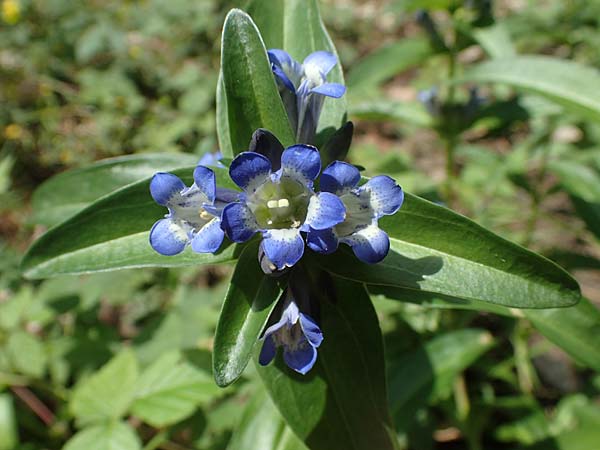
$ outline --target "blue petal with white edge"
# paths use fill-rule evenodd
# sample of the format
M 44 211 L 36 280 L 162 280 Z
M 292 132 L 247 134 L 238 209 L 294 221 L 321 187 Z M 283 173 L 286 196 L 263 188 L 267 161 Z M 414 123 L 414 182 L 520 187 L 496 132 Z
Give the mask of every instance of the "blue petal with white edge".
M 321 85 L 313 88 L 310 91 L 310 92 L 334 98 L 340 98 L 345 94 L 346 90 L 346 86 L 336 83 L 325 83 Z
M 402 189 L 391 177 L 384 175 L 380 175 L 372 178 L 364 185 L 359 188 L 360 191 L 365 191 L 369 193 L 371 207 L 378 217 L 382 215 L 390 215 L 395 213 L 402 205 L 404 198 L 404 194 Z
M 155 251 L 163 255 L 172 256 L 177 254 L 183 251 L 189 241 L 188 232 L 179 223 L 168 218 L 166 218 L 156 222 L 151 229 L 149 239 L 150 244 Z
M 191 241 L 191 246 L 193 251 L 199 253 L 214 253 L 218 250 L 222 243 L 224 238 L 224 232 L 221 228 L 220 218 L 215 217 L 198 230 Z
M 303 65 L 306 72 L 307 66 L 316 66 L 322 75 L 327 75 L 331 70 L 337 63 L 337 57 L 332 53 L 324 51 L 316 51 L 307 56 L 303 61 Z
M 308 231 L 308 226 L 316 230 L 321 230 L 330 228 L 344 221 L 346 214 L 346 210 L 344 205 L 340 198 L 333 194 L 328 192 L 321 192 L 310 197 L 307 214 L 303 228 L 303 231 Z
M 154 200 L 160 205 L 167 206 L 170 200 L 174 195 L 179 194 L 182 190 L 186 189 L 186 187 L 182 180 L 174 174 L 162 172 L 158 172 L 152 177 L 150 184 L 150 193 Z
M 279 79 L 291 92 L 295 92 L 296 87 L 294 85 L 290 77 L 291 76 L 298 79 L 302 76 L 302 68 L 288 53 L 280 49 L 272 49 L 268 50 L 268 58 L 272 65 L 273 72 Z
M 290 368 L 303 375 L 307 373 L 315 364 L 317 357 L 317 350 L 306 341 L 305 345 L 300 346 L 296 351 L 284 351 L 284 361 Z
M 349 236 L 340 239 L 340 241 L 351 246 L 354 253 L 361 261 L 372 264 L 377 263 L 384 259 L 389 251 L 390 243 L 388 235 L 382 230 L 375 225 L 371 225 Z
M 306 338 L 310 344 L 314 347 L 319 347 L 323 340 L 323 336 L 322 332 L 319 327 L 316 323 L 310 316 L 300 313 L 300 324 L 303 332 Z
M 304 251 L 304 242 L 298 229 L 271 229 L 263 232 L 263 248 L 267 257 L 279 270 L 292 266 L 300 260 Z
M 247 192 L 252 192 L 261 184 L 265 181 L 270 174 L 271 170 L 271 165 L 269 160 L 263 155 L 253 152 L 242 152 L 233 160 L 229 169 L 230 176 L 234 183 Z
M 264 340 L 262 348 L 259 357 L 259 363 L 264 366 L 268 365 L 274 358 L 276 354 L 277 348 L 273 338 L 271 335 L 267 335 Z
M 314 181 L 320 172 L 321 164 L 319 152 L 315 147 L 303 144 L 298 144 L 286 148 L 281 157 L 282 173 L 295 179 L 299 178 L 306 183 Z
M 352 189 L 357 185 L 361 178 L 359 170 L 354 166 L 345 162 L 339 161 L 334 161 L 324 169 L 320 179 L 320 189 L 323 191 L 329 192 L 340 195 Z
M 258 230 L 258 226 L 252 213 L 245 204 L 237 203 L 231 203 L 223 209 L 221 220 L 223 230 L 232 241 L 237 242 L 244 242 L 251 238 Z
M 215 200 L 216 196 L 216 180 L 214 171 L 202 165 L 198 165 L 194 171 L 193 176 L 195 183 L 199 189 L 206 197 L 208 202 L 212 204 Z
M 317 230 L 311 229 L 308 231 L 306 239 L 307 245 L 310 249 L 318 253 L 325 254 L 331 254 L 337 250 L 339 243 L 337 236 L 332 228 L 324 230 Z

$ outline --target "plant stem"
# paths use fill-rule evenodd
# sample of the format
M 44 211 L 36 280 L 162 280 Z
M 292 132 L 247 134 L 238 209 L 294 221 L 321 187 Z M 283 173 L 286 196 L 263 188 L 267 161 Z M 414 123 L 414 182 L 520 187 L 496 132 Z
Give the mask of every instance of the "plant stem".
M 446 103 L 449 107 L 444 115 L 444 120 L 446 121 L 445 132 L 443 137 L 445 142 L 446 164 L 445 195 L 448 206 L 452 208 L 455 204 L 456 198 L 454 186 L 456 177 L 455 154 L 455 150 L 457 139 L 453 118 L 448 116 L 448 111 L 452 114 L 455 101 L 455 95 L 456 89 L 454 83 L 451 83 L 448 88 Z M 451 80 L 455 77 L 456 69 L 456 53 L 453 45 L 449 47 L 448 62 L 448 79 Z

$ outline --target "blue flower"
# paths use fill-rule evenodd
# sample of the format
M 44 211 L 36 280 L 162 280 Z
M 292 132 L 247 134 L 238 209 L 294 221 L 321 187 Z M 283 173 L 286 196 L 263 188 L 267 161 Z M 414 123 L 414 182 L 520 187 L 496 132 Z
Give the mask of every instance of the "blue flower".
M 390 246 L 389 237 L 378 225 L 378 219 L 384 215 L 394 214 L 402 205 L 404 197 L 403 191 L 392 178 L 385 175 L 375 176 L 362 186 L 357 187 L 361 177 L 357 168 L 345 162 L 335 161 L 324 170 L 320 180 L 320 186 L 323 191 L 334 193 L 340 198 L 346 208 L 346 219 L 341 223 L 327 230 L 319 230 L 308 233 L 307 244 L 312 250 L 322 253 L 332 253 L 337 249 L 339 241 L 349 245 L 360 260 L 367 263 L 376 263 L 380 261 L 387 255 Z
M 218 151 L 212 152 L 208 152 L 203 155 L 199 161 L 197 165 L 207 166 L 211 166 L 223 168 L 226 167 L 220 162 L 223 157 L 222 152 Z
M 283 347 L 283 357 L 286 364 L 292 369 L 304 375 L 313 367 L 317 357 L 317 349 L 323 340 L 323 335 L 319 327 L 313 319 L 300 311 L 288 288 L 286 303 L 280 320 L 265 331 L 263 338 L 263 344 L 259 358 L 259 363 L 264 366 L 269 364 L 274 358 L 278 347 Z
M 326 81 L 327 75 L 337 63 L 337 59 L 334 54 L 324 51 L 317 51 L 307 56 L 301 64 L 296 61 L 285 51 L 278 49 L 272 49 L 267 52 L 279 89 L 284 104 L 291 124 L 296 133 L 296 141 L 303 143 L 313 143 L 319 118 L 325 97 L 340 98 L 345 92 L 345 86 L 337 83 L 330 83 Z
M 258 232 L 262 234 L 261 248 L 272 265 L 272 270 L 282 270 L 293 265 L 300 260 L 304 251 L 304 241 L 300 231 L 325 230 L 343 221 L 345 216 L 344 206 L 338 197 L 328 192 L 314 193 L 313 182 L 320 172 L 321 165 L 319 152 L 316 148 L 308 145 L 295 145 L 285 149 L 281 155 L 281 168 L 272 173 L 272 165 L 268 158 L 258 153 L 252 152 L 241 153 L 232 161 L 229 171 L 231 178 L 244 192 L 240 197 L 240 201 L 228 205 L 224 208 L 222 216 L 222 227 L 233 242 L 245 242 Z
M 194 184 L 188 188 L 181 179 L 174 174 L 161 172 L 154 175 L 150 184 L 150 191 L 153 198 L 158 204 L 167 207 L 169 212 L 165 217 L 154 224 L 150 232 L 149 241 L 154 250 L 161 254 L 170 256 L 180 253 L 191 242 L 192 251 L 203 253 L 215 253 L 219 248 L 225 235 L 221 227 L 220 214 L 227 203 L 237 200 L 237 193 L 229 190 L 216 188 L 215 173 L 209 168 L 199 165 L 194 171 Z

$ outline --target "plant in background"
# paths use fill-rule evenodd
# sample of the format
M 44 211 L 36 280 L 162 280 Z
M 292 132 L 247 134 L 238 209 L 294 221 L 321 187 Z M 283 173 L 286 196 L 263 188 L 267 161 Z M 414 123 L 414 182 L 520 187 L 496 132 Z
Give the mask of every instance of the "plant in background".
M 474 187 L 469 184 L 470 158 L 483 158 L 483 150 L 462 147 L 462 135 L 512 125 L 522 108 L 514 99 L 498 101 L 493 93 L 463 90 L 457 83 L 502 82 L 545 97 L 590 119 L 600 118 L 600 76 L 571 62 L 515 56 L 501 28 L 489 25 L 490 2 L 447 2 L 448 27 L 438 26 L 438 15 L 421 12 L 418 17 L 427 34 L 387 45 L 352 69 L 346 85 L 334 46 L 324 26 L 315 0 L 250 1 L 247 12 L 230 10 L 223 27 L 216 121 L 220 152 L 204 156 L 169 153 L 118 158 L 56 176 L 39 188 L 34 205 L 52 227 L 32 244 L 21 264 L 29 278 L 112 271 L 78 280 L 60 277 L 21 289 L 18 301 L 0 296 L 0 327 L 7 358 L 0 358 L 0 384 L 11 385 L 11 394 L 0 393 L 0 414 L 12 410 L 12 393 L 33 411 L 22 426 L 52 441 L 39 447 L 84 450 L 92 448 L 187 448 L 357 450 L 444 447 L 503 448 L 507 441 L 539 447 L 555 441 L 581 442 L 570 434 L 585 428 L 586 436 L 597 436 L 597 408 L 589 396 L 571 394 L 555 405 L 557 416 L 548 420 L 534 390 L 538 382 L 530 359 L 529 338 L 535 330 L 588 368 L 600 371 L 599 310 L 582 297 L 578 283 L 556 263 L 504 238 L 451 209 L 466 204 L 470 188 L 478 199 L 477 222 L 489 223 L 488 203 L 507 190 L 514 204 L 521 199 L 504 183 L 508 177 L 532 192 L 535 208 L 527 223 L 529 243 L 547 193 L 543 186 L 547 170 L 559 175 L 578 205 L 594 212 L 594 197 L 575 178 L 571 167 L 552 157 L 565 149 L 529 153 L 528 147 L 548 144 L 549 124 L 502 161 L 480 163 L 486 170 Z M 371 159 L 359 141 L 347 158 L 353 130 L 347 117 L 409 121 L 414 128 L 436 131 L 446 146 L 446 184 L 421 188 L 431 177 L 392 152 Z M 388 98 L 383 83 L 414 66 L 442 78 L 419 80 L 419 85 L 444 87 L 419 96 L 423 103 L 399 104 Z M 165 92 L 152 90 L 145 70 L 133 70 L 136 88 L 162 96 L 157 108 L 196 72 L 179 71 Z M 80 54 L 101 59 L 105 45 L 115 45 L 116 36 L 102 28 L 92 28 Z M 477 43 L 494 57 L 463 73 L 457 53 Z M 194 116 L 167 128 L 171 146 L 185 145 Z M 561 119 L 544 103 L 532 126 Z M 193 111 L 201 90 L 177 100 L 178 108 Z M 531 184 L 527 170 L 515 173 L 522 161 L 539 161 Z M 136 42 L 138 58 L 157 38 Z M 557 73 L 567 73 L 579 83 L 567 84 Z M 574 167 L 595 162 L 580 155 Z M 177 20 L 188 21 L 189 10 L 181 10 Z M 156 33 L 157 21 L 149 21 L 149 34 Z M 437 203 L 410 193 L 412 187 Z M 224 280 L 223 289 L 203 287 Z M 492 322 L 493 334 L 478 327 Z M 229 263 L 233 275 L 218 267 Z M 174 54 L 196 55 L 188 48 Z M 45 431 L 30 424 L 40 419 Z M 598 392 L 590 381 L 585 392 Z M 27 331 L 13 331 L 22 322 Z

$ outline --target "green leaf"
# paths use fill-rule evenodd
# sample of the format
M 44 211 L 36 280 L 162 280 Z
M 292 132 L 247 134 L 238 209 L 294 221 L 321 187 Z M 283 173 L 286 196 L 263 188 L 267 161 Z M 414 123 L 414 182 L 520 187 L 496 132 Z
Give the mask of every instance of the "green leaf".
M 470 329 L 465 329 L 447 333 L 437 336 L 422 346 L 394 361 L 388 371 L 390 404 L 397 423 L 403 430 L 414 420 L 415 412 L 430 401 L 446 397 L 451 389 L 454 379 L 492 346 L 493 342 L 492 336 L 486 330 Z
M 580 299 L 579 287 L 576 281 L 557 265 L 541 256 L 503 239 L 465 217 L 413 195 L 406 193 L 403 207 L 394 215 L 380 219 L 380 227 L 390 235 L 391 248 L 388 256 L 381 262 L 375 265 L 363 264 L 355 258 L 346 247 L 329 256 L 311 257 L 314 263 L 337 275 L 371 284 L 389 285 L 442 294 L 448 296 L 482 301 L 520 308 L 540 308 L 570 306 Z
M 22 261 L 22 269 L 28 278 L 40 278 L 62 274 L 74 274 L 116 269 L 142 267 L 165 267 L 220 263 L 234 260 L 237 252 L 235 245 L 224 245 L 216 255 L 194 253 L 189 248 L 178 255 L 169 257 L 158 254 L 150 246 L 148 242 L 149 231 L 154 222 L 162 218 L 166 212 L 165 208 L 156 204 L 149 193 L 149 178 L 124 187 L 96 201 L 82 211 L 46 233 L 33 244 Z M 214 168 L 219 186 L 230 187 L 231 185 L 226 169 Z M 193 167 L 174 171 L 189 185 L 192 181 Z
M 571 61 L 567 61 L 545 56 L 523 56 L 519 57 L 498 59 L 484 62 L 470 69 L 457 81 L 464 82 L 486 82 L 507 84 L 519 89 L 544 96 L 569 109 L 593 120 L 600 120 L 600 75 L 597 70 Z
M 133 399 L 138 378 L 138 365 L 134 353 L 127 348 L 113 358 L 97 372 L 80 382 L 76 387 L 70 401 L 69 408 L 72 415 L 76 417 L 79 424 L 87 424 L 101 422 L 121 417 L 128 409 Z
M 55 225 L 63 221 L 101 197 L 124 186 L 152 176 L 156 172 L 192 166 L 197 162 L 198 156 L 186 154 L 142 154 L 106 159 L 81 169 L 76 169 L 61 173 L 51 178 L 40 186 L 34 193 L 32 200 L 33 222 L 48 225 Z
M 213 382 L 211 377 L 185 361 L 181 361 L 181 355 L 178 351 L 165 354 L 157 360 L 142 373 L 139 379 L 135 393 L 135 399 L 132 405 L 131 412 L 152 426 L 159 428 L 173 424 L 185 418 L 194 412 L 196 407 L 213 399 L 222 391 Z
M 271 397 L 292 430 L 313 450 L 340 448 L 357 450 L 374 448 L 382 450 L 395 448 L 395 438 L 390 435 L 390 420 L 387 401 L 382 339 L 376 314 L 363 286 L 359 284 L 337 279 L 320 272 L 312 282 L 311 295 L 320 302 L 320 325 L 325 339 L 318 350 L 317 363 L 307 375 L 300 375 L 286 367 L 280 354 L 270 366 L 257 368 Z
M 272 0 L 268 1 L 260 0 L 250 0 L 245 10 L 252 18 L 259 29 L 267 49 L 280 48 L 284 48 L 284 28 L 283 19 L 286 0 Z
M 44 374 L 46 370 L 47 360 L 46 350 L 41 340 L 37 337 L 23 331 L 19 330 L 10 334 L 6 347 L 6 352 L 11 364 L 17 372 L 37 378 L 41 378 Z
M 260 267 L 257 257 L 258 253 L 258 244 L 253 244 L 246 247 L 241 254 L 237 264 L 225 298 L 215 334 L 213 360 L 213 371 L 216 382 L 220 386 L 227 386 L 239 378 L 251 358 L 252 352 L 271 313 L 283 290 L 277 279 L 265 275 Z
M 477 28 L 472 31 L 473 37 L 477 41 L 490 57 L 497 59 L 502 58 L 510 58 L 516 56 L 516 52 L 512 43 L 511 38 L 505 25 L 503 22 L 498 22 L 490 26 L 481 28 Z
M 222 71 L 220 71 L 216 90 L 216 126 L 220 150 L 223 156 L 227 158 L 233 158 L 235 154 L 233 148 L 229 126 L 229 118 L 227 106 L 227 98 L 224 84 Z
M 332 41 L 326 30 L 321 18 L 317 0 L 285 0 L 284 17 L 283 23 L 284 29 L 283 37 L 284 41 L 283 48 L 295 59 L 301 62 L 312 52 L 324 50 L 335 54 L 339 62 L 339 57 Z M 329 136 L 346 122 L 346 101 L 345 96 L 338 99 L 326 98 L 324 104 L 317 129 L 317 146 L 321 145 L 328 140 Z M 344 78 L 340 61 L 327 76 L 327 81 L 344 84 Z
M 275 406 L 264 390 L 260 389 L 255 393 L 250 401 L 245 408 L 243 415 L 240 422 L 236 427 L 233 436 L 229 445 L 228 450 L 263 450 L 267 449 L 288 450 L 308 450 L 302 441 L 291 432 Z
M 461 299 L 409 289 L 385 286 L 369 286 L 370 292 L 388 299 L 410 302 L 430 307 L 486 311 L 496 314 L 517 318 L 526 318 L 551 342 L 561 348 L 581 364 L 600 371 L 600 310 L 584 298 L 574 306 L 563 308 L 535 309 L 516 309 L 474 300 Z
M 537 310 L 523 310 L 524 315 L 545 337 L 568 353 L 577 361 L 595 370 L 600 372 L 600 310 L 588 300 L 584 298 L 575 306 L 568 308 Z
M 355 95 L 354 90 L 367 90 L 378 86 L 389 79 L 404 71 L 425 61 L 433 53 L 429 40 L 421 37 L 405 38 L 397 42 L 385 45 L 376 49 L 354 64 L 348 75 L 347 84 L 351 95 Z
M 402 125 L 409 124 L 425 128 L 434 127 L 434 120 L 421 103 L 415 102 L 402 102 L 382 100 L 360 102 L 356 105 L 351 105 L 350 113 L 352 118 L 363 120 L 378 121 L 387 121 L 396 122 Z
M 548 169 L 556 175 L 566 190 L 571 194 L 587 202 L 594 203 L 600 203 L 600 173 L 587 165 L 575 161 L 567 160 L 555 160 L 548 163 Z
M 0 396 L 0 450 L 12 450 L 17 448 L 18 438 L 17 424 L 16 423 L 14 407 L 11 395 L 3 392 Z
M 137 450 L 141 449 L 141 443 L 138 436 L 130 426 L 124 423 L 118 422 L 113 422 L 105 424 L 86 428 L 74 435 L 64 446 L 63 450 Z
M 226 17 L 223 30 L 221 63 L 228 116 L 228 126 L 234 155 L 247 149 L 254 131 L 259 128 L 266 128 L 276 135 L 285 146 L 293 145 L 294 136 L 281 100 L 261 36 L 252 19 L 241 10 L 233 9 Z

